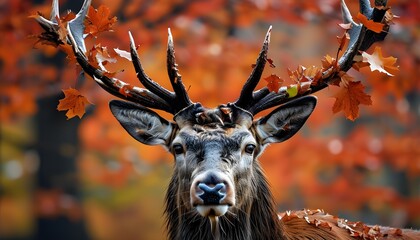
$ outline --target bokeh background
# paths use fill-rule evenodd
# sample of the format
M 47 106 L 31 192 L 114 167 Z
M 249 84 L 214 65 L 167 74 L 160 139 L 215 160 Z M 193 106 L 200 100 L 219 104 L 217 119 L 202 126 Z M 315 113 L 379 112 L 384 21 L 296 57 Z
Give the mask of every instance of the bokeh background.
M 84 79 L 74 65 L 67 64 L 64 54 L 51 47 L 38 44 L 32 36 L 42 31 L 31 16 L 38 11 L 49 17 L 51 1 L 14 1 L 0 0 L 0 158 L 0 239 L 81 239 L 116 240 L 165 239 L 165 232 L 163 211 L 165 190 L 172 172 L 172 158 L 163 148 L 144 146 L 131 139 L 111 115 L 107 103 L 112 98 L 89 79 Z M 354 221 L 360 220 L 373 224 L 420 228 L 420 14 L 420 1 L 391 0 L 392 11 L 396 16 L 390 34 L 381 46 L 385 56 L 397 57 L 400 70 L 394 78 L 364 69 L 360 73 L 351 69 L 351 75 L 368 86 L 367 90 L 372 97 L 373 105 L 361 107 L 361 117 L 352 123 L 341 114 L 332 114 L 333 96 L 337 89 L 331 87 L 318 94 L 319 103 L 314 113 L 300 133 L 287 142 L 270 146 L 260 159 L 267 173 L 279 210 L 310 208 L 318 208 Z M 267 67 L 263 75 L 276 74 L 287 80 L 287 68 L 294 69 L 299 65 L 320 67 L 322 57 L 327 54 L 334 56 L 338 46 L 336 36 L 342 36 L 339 0 L 302 1 L 298 0 L 251 0 L 245 1 L 223 0 L 170 1 L 130 0 L 93 0 L 93 6 L 106 5 L 118 20 L 113 32 L 107 33 L 95 40 L 110 49 L 119 48 L 128 51 L 129 41 L 127 32 L 131 31 L 140 47 L 139 52 L 146 72 L 156 81 L 169 88 L 166 72 L 166 56 L 167 28 L 171 27 L 175 42 L 177 61 L 185 84 L 193 101 L 201 102 L 209 107 L 235 100 L 254 63 L 269 25 L 273 25 L 269 56 L 274 62 L 275 68 Z M 56 111 L 59 99 L 64 98 L 61 90 L 76 86 L 92 103 L 83 118 L 66 119 L 65 112 Z M 125 69 L 117 77 L 133 84 L 138 84 L 130 62 L 122 60 L 111 67 L 117 70 Z M 81 0 L 61 0 L 61 10 L 70 9 L 76 12 L 82 4 Z M 348 5 L 354 15 L 358 13 L 358 1 L 348 0 Z M 265 84 L 263 79 L 259 87 Z

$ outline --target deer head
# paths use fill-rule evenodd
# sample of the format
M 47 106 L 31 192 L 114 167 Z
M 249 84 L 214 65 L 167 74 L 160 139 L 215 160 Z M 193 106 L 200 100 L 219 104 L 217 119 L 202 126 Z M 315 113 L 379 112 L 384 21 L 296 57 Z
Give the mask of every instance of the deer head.
M 267 187 L 257 181 L 262 181 L 264 177 L 257 158 L 266 146 L 270 143 L 282 142 L 294 135 L 303 125 L 314 109 L 317 101 L 314 96 L 306 96 L 287 103 L 279 107 L 263 118 L 254 121 L 254 116 L 256 105 L 251 103 L 252 99 L 247 96 L 248 92 L 252 93 L 251 85 L 255 86 L 261 75 L 266 56 L 271 28 L 269 29 L 264 44 L 263 49 L 257 61 L 257 65 L 242 92 L 242 96 L 234 103 L 223 104 L 213 109 L 207 109 L 199 103 L 193 103 L 189 101 L 183 86 L 179 85 L 180 98 L 174 98 L 174 102 L 182 102 L 177 109 L 172 110 L 175 114 L 172 122 L 161 117 L 156 113 L 140 105 L 117 100 L 110 101 L 110 106 L 112 113 L 131 136 L 143 144 L 154 145 L 161 145 L 168 149 L 174 156 L 174 172 L 167 195 L 167 213 L 172 219 L 168 220 L 169 228 L 174 230 L 173 237 L 180 236 L 179 227 L 173 222 L 184 221 L 189 214 L 201 223 L 203 219 L 209 219 L 213 230 L 213 235 L 218 235 L 219 217 L 229 214 L 233 216 L 247 212 L 247 208 L 252 207 L 262 194 L 269 195 L 268 188 L 264 192 L 259 192 Z M 171 37 L 169 34 L 168 55 L 169 70 L 173 69 L 173 50 Z M 175 73 L 178 78 L 175 82 L 180 83 L 180 76 Z
M 191 101 L 183 84 L 175 60 L 173 38 L 168 30 L 167 69 L 173 91 L 167 90 L 148 77 L 142 67 L 133 38 L 130 33 L 130 51 L 133 64 L 139 80 L 144 87 L 133 87 L 119 79 L 107 77 L 104 69 L 92 66 L 85 54 L 86 49 L 83 37 L 84 21 L 91 0 L 86 0 L 76 17 L 68 23 L 66 40 L 72 47 L 78 62 L 85 72 L 89 75 L 106 91 L 127 101 L 114 100 L 109 103 L 112 113 L 130 135 L 141 143 L 151 145 L 162 145 L 172 153 L 174 158 L 174 171 L 166 196 L 166 213 L 170 239 L 205 239 L 210 238 L 243 239 L 277 239 L 283 235 L 268 185 L 257 158 L 268 144 L 282 142 L 293 136 L 304 124 L 313 111 L 317 101 L 311 94 L 324 88 L 336 78 L 340 72 L 349 70 L 353 63 L 353 58 L 362 50 L 366 50 L 375 42 L 383 39 L 387 33 L 377 34 L 367 30 L 365 26 L 354 22 L 343 0 L 342 3 L 343 21 L 352 25 L 349 31 L 350 42 L 343 56 L 337 61 L 337 65 L 323 71 L 318 83 L 292 97 L 282 88 L 275 92 L 269 91 L 266 87 L 255 91 L 266 63 L 271 31 L 271 26 L 268 30 L 254 68 L 235 102 L 223 104 L 213 109 L 206 108 L 200 104 Z M 36 18 L 46 32 L 52 35 L 57 34 L 58 1 L 54 0 L 50 21 L 42 17 Z M 368 0 L 360 0 L 361 12 L 370 19 L 381 22 L 385 12 L 379 8 L 371 8 Z M 158 109 L 170 113 L 174 116 L 172 121 L 164 119 L 150 109 Z M 258 112 L 279 106 L 267 115 L 259 119 L 253 119 Z M 386 1 L 381 1 L 384 6 Z

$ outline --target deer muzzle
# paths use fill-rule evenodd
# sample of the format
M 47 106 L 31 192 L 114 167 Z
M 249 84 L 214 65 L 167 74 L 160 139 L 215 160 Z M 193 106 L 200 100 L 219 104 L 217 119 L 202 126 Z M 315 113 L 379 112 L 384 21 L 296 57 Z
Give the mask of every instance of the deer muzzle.
M 191 203 L 192 207 L 196 208 L 200 215 L 204 217 L 213 216 L 220 216 L 224 215 L 227 211 L 229 207 L 235 205 L 235 195 L 233 189 L 233 185 L 229 178 L 225 174 L 218 172 L 206 172 L 201 174 L 197 175 L 193 181 L 190 192 Z

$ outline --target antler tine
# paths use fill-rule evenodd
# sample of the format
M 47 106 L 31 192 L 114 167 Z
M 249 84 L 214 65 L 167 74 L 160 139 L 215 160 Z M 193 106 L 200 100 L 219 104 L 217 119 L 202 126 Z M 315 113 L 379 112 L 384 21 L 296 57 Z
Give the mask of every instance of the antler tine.
M 175 53 L 172 35 L 169 27 L 168 29 L 168 33 L 167 56 L 167 70 L 168 74 L 171 84 L 176 96 L 176 102 L 178 110 L 181 110 L 186 107 L 192 104 L 191 100 L 189 98 L 188 94 L 182 81 L 182 77 L 181 76 L 178 72 L 177 65 L 175 59 Z
M 67 43 L 71 45 L 77 61 L 85 72 L 90 76 L 105 90 L 115 96 L 144 106 L 149 108 L 162 110 L 172 114 L 176 114 L 180 110 L 187 106 L 192 104 L 188 97 L 178 74 L 174 75 L 175 78 L 171 77 L 174 86 L 175 93 L 169 91 L 150 79 L 144 72 L 139 59 L 131 33 L 129 33 L 130 39 L 130 51 L 132 58 L 133 64 L 139 79 L 145 88 L 136 87 L 129 84 L 118 79 L 108 77 L 106 69 L 102 66 L 96 67 L 90 64 L 88 59 L 85 54 L 86 50 L 84 39 L 84 31 L 85 27 L 84 23 L 92 0 L 85 0 L 81 8 L 74 19 L 68 22 L 67 29 Z M 53 0 L 50 21 L 39 15 L 36 19 L 45 30 L 47 35 L 58 45 L 65 44 L 60 38 L 59 32 L 60 28 L 58 21 L 59 13 L 58 0 Z M 168 52 L 168 61 L 174 66 L 176 66 L 173 55 L 173 45 Z M 176 68 L 172 68 L 175 74 L 177 72 Z M 170 57 L 174 60 L 169 61 Z
M 256 61 L 255 68 L 254 66 L 253 70 L 241 91 L 240 96 L 234 104 L 237 106 L 247 110 L 254 105 L 255 101 L 253 94 L 254 90 L 261 78 L 267 59 L 268 47 L 269 45 L 272 26 L 270 26 L 265 37 L 263 45 L 260 53 Z M 269 92 L 264 91 L 257 91 L 259 94 L 256 95 L 263 95 Z M 258 96 L 259 99 L 262 96 Z
M 158 109 L 171 113 L 173 113 L 173 109 L 171 105 L 160 97 L 147 89 L 132 86 L 115 78 L 109 78 L 105 73 L 105 69 L 95 67 L 90 64 L 85 54 L 86 50 L 83 36 L 84 28 L 84 22 L 92 0 L 85 0 L 79 12 L 77 13 L 75 18 L 68 23 L 67 43 L 71 45 L 77 61 L 85 72 L 90 76 L 105 90 L 113 95 L 126 100 L 140 104 L 146 107 Z M 57 21 L 57 18 L 59 13 L 58 0 L 54 0 L 52 4 L 51 20 L 48 20 L 40 16 L 36 19 L 45 30 L 54 37 L 56 42 L 59 44 L 65 44 L 60 40 L 58 32 L 59 28 Z
M 128 84 L 124 82 L 114 78 L 110 78 L 104 74 L 103 70 L 95 67 L 91 65 L 85 55 L 81 51 L 80 47 L 78 45 L 76 40 L 72 34 L 72 30 L 69 30 L 68 35 L 68 40 L 72 47 L 77 61 L 85 72 L 90 76 L 105 90 L 111 94 L 120 98 L 133 102 L 138 103 L 146 107 L 160 109 L 170 113 L 172 113 L 170 105 L 157 96 L 151 92 L 149 90 L 137 87 L 133 87 Z
M 50 15 L 50 20 L 54 22 L 56 22 L 56 17 L 59 17 L 59 7 L 58 0 L 53 0 L 52 5 L 52 7 Z
M 83 52 L 84 53 L 86 52 L 86 48 L 83 36 L 85 28 L 84 22 L 91 4 L 91 0 L 85 0 L 81 8 L 74 19 L 70 21 L 69 20 L 68 26 L 69 30 L 74 37 L 75 42 L 76 41 L 77 45 Z
M 140 59 L 137 52 L 132 34 L 129 31 L 130 45 L 130 51 L 133 65 L 135 69 L 137 76 L 139 80 L 143 85 L 145 87 L 155 94 L 159 96 L 164 100 L 167 102 L 172 102 L 175 97 L 175 95 L 171 92 L 161 86 L 157 83 L 150 79 L 144 71 L 141 64 Z
M 364 26 L 362 24 L 358 24 L 351 20 L 351 29 L 349 30 L 350 40 L 349 44 L 344 54 L 338 61 L 339 66 L 341 71 L 347 71 L 351 68 L 353 64 L 353 60 L 356 55 L 360 54 L 360 51 L 364 51 L 368 49 L 373 43 L 384 40 L 388 32 L 384 31 L 380 33 L 376 33 L 368 29 Z M 360 10 L 368 19 L 372 19 L 376 22 L 382 22 L 386 9 L 372 8 L 369 0 L 359 0 Z M 342 0 L 342 10 L 343 14 L 350 14 L 350 13 L 344 1 Z M 375 2 L 376 5 L 379 1 L 382 4 L 386 4 L 386 0 L 376 1 Z M 385 29 L 390 26 L 385 25 Z
M 384 30 L 380 34 L 367 29 L 363 24 L 358 24 L 354 22 L 349 10 L 343 0 L 341 1 L 341 9 L 344 23 L 351 23 L 351 29 L 348 30 L 350 37 L 349 43 L 342 57 L 338 61 L 338 67 L 333 66 L 326 70 L 322 74 L 322 82 L 317 85 L 310 87 L 310 90 L 303 93 L 300 93 L 293 97 L 289 97 L 286 87 L 281 88 L 277 93 L 273 92 L 266 93 L 265 88 L 262 89 L 254 93 L 255 98 L 257 94 L 260 98 L 247 110 L 254 114 L 255 114 L 269 108 L 283 104 L 292 100 L 321 90 L 327 87 L 329 83 L 335 80 L 340 72 L 347 72 L 353 65 L 355 56 L 366 50 L 375 42 L 381 41 L 386 37 L 389 24 L 383 21 L 387 8 L 371 8 L 369 0 L 359 0 L 360 10 L 367 18 L 377 22 L 385 23 Z M 385 6 L 387 1 L 385 0 L 375 0 L 375 6 Z

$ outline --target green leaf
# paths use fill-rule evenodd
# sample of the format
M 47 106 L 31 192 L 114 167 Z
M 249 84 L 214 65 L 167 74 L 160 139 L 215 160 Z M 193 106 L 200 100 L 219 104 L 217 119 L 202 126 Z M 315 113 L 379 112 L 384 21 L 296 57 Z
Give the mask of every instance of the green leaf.
M 298 86 L 296 85 L 292 85 L 288 86 L 286 91 L 288 94 L 288 98 L 292 98 L 296 96 L 298 93 Z

